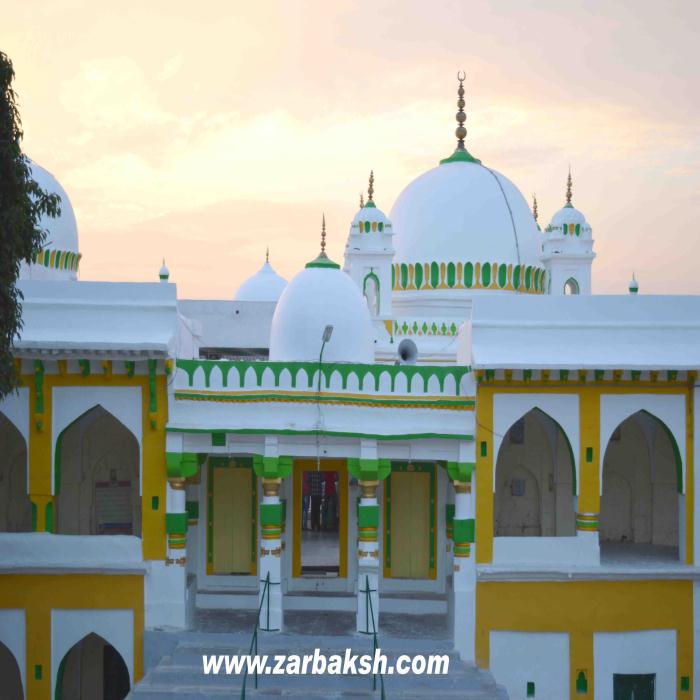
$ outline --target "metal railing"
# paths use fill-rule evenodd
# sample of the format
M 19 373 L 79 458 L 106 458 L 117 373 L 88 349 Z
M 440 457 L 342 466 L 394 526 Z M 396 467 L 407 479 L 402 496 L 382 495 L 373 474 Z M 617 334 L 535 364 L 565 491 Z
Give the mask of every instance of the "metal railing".
M 258 654 L 258 630 L 263 629 L 263 631 L 279 631 L 270 629 L 270 610 L 269 589 L 271 585 L 276 585 L 270 582 L 269 571 L 264 580 L 260 580 L 263 584 L 263 590 L 255 622 L 255 626 L 248 654 L 249 660 Z M 245 700 L 246 694 L 246 688 L 248 673 L 248 666 L 247 663 L 243 677 L 240 700 Z M 259 623 L 263 605 L 267 601 L 266 614 L 266 626 L 261 628 Z M 256 665 L 254 669 L 254 688 L 258 689 L 258 671 Z
M 373 658 L 375 658 L 376 651 L 379 647 L 371 594 L 377 590 L 369 588 L 369 576 L 366 576 L 366 582 L 365 589 L 361 591 L 365 594 L 365 609 L 366 621 L 364 634 L 371 634 L 373 638 Z M 372 690 L 376 692 L 377 686 L 377 675 L 379 677 L 381 700 L 386 700 L 385 692 L 383 674 L 379 672 L 373 675 L 372 684 Z M 371 618 L 372 631 L 369 630 L 369 622 Z

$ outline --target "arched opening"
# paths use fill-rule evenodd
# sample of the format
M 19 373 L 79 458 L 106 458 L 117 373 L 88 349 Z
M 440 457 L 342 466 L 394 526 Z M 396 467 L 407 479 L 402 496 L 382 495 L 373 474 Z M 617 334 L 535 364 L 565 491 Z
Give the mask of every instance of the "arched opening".
M 558 423 L 537 408 L 531 410 L 512 425 L 504 437 L 499 450 L 496 467 L 496 485 L 494 509 L 494 535 L 507 537 L 570 536 L 575 535 L 575 513 L 574 509 L 575 471 L 572 452 L 568 439 Z
M 122 423 L 100 406 L 96 406 L 84 414 L 65 429 L 58 438 L 56 447 L 55 480 L 57 519 L 57 533 L 79 535 L 126 534 L 141 535 L 141 501 L 139 493 L 139 447 L 137 439 Z
M 16 427 L 4 414 L 0 413 L 0 532 L 28 532 L 32 530 L 32 506 L 27 490 L 27 446 L 24 438 Z
M 646 411 L 639 411 L 622 422 L 612 434 L 605 451 L 603 465 L 600 528 L 601 555 L 614 557 L 629 555 L 668 559 L 678 558 L 680 520 L 679 515 L 679 485 L 681 469 L 679 453 L 673 436 L 662 422 Z
M 569 278 L 564 285 L 564 295 L 579 295 L 580 291 L 578 282 L 573 278 Z
M 379 305 L 379 281 L 376 275 L 371 272 L 365 276 L 363 286 L 363 293 L 370 313 L 374 316 L 378 315 L 380 310 Z
M 15 657 L 6 645 L 0 642 L 0 677 L 2 685 L 2 697 L 6 700 L 23 700 L 24 696 L 21 673 L 19 666 Z
M 91 633 L 82 639 L 69 650 L 61 661 L 56 678 L 55 700 L 123 700 L 130 691 L 129 671 L 122 657 L 117 650 L 97 634 Z

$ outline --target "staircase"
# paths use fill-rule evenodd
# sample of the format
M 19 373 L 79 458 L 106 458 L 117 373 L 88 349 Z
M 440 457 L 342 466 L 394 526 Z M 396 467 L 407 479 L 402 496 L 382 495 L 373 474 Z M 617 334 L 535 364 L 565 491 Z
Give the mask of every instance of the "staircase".
M 219 697 L 240 698 L 242 675 L 227 675 L 223 669 L 218 675 L 203 673 L 202 655 L 248 654 L 252 632 L 236 629 L 231 631 L 150 632 L 146 634 L 146 664 L 166 652 L 148 671 L 128 697 L 134 700 L 197 700 Z M 391 666 L 401 654 L 446 654 L 449 658 L 449 673 L 445 675 L 384 675 L 385 695 L 387 700 L 418 698 L 473 700 L 509 700 L 506 691 L 495 683 L 490 673 L 460 661 L 448 639 L 422 638 L 413 621 L 408 633 L 417 634 L 412 638 L 380 634 L 379 643 Z M 285 698 L 381 698 L 378 677 L 377 688 L 373 692 L 371 675 L 260 675 L 256 691 L 253 675 L 247 677 L 246 698 L 262 700 Z M 353 654 L 372 654 L 372 638 L 350 631 L 340 634 L 318 634 L 317 630 L 329 627 L 319 623 L 318 616 L 305 612 L 302 617 L 308 621 L 304 630 L 301 615 L 298 624 L 287 625 L 288 631 L 281 633 L 259 633 L 258 654 L 267 654 L 274 666 L 273 654 L 313 654 L 316 647 L 327 658 L 334 653 L 344 657 L 346 648 L 351 648 Z M 335 613 L 333 627 L 337 627 L 337 619 L 352 621 L 353 616 Z M 430 637 L 431 624 L 426 625 Z

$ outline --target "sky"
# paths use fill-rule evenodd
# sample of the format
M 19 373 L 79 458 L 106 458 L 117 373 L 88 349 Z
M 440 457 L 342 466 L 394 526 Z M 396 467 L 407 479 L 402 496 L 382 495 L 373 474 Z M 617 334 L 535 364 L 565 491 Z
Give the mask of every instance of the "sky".
M 371 168 L 375 174 L 375 202 L 387 213 L 404 186 L 454 150 L 456 72 L 466 70 L 468 147 L 471 153 L 512 180 L 529 201 L 536 192 L 542 227 L 564 202 L 567 169 L 572 168 L 574 202 L 592 224 L 595 243 L 593 286 L 596 293 L 625 293 L 633 271 L 643 293 L 700 293 L 700 3 L 689 0 L 401 0 L 297 2 L 167 1 L 0 0 L 0 48 L 13 59 L 26 154 L 55 175 L 69 194 L 79 225 L 82 279 L 155 281 L 164 256 L 181 298 L 231 298 L 242 281 L 261 266 L 268 245 L 273 267 L 288 279 L 318 253 L 321 213 L 327 219 L 329 255 L 338 261 Z

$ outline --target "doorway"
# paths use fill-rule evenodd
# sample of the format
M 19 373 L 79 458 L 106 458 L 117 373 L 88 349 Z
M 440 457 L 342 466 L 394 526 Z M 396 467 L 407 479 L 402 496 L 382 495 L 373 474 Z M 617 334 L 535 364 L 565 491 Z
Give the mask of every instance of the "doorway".
M 345 460 L 321 460 L 319 464 L 314 460 L 296 460 L 294 467 L 294 498 L 293 577 L 325 578 L 347 578 L 347 522 L 346 503 L 347 473 Z
M 655 700 L 655 674 L 613 674 L 613 700 Z

